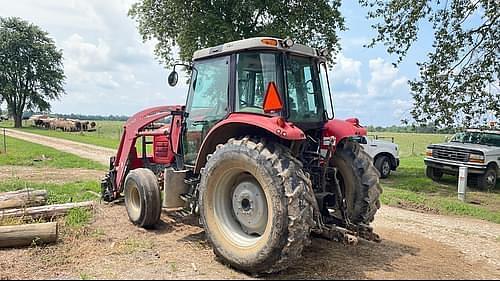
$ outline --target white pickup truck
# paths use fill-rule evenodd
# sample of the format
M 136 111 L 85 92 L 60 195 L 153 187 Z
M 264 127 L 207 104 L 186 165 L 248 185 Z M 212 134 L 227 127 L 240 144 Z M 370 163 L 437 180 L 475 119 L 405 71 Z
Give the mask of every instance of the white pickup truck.
M 469 178 L 473 179 L 470 183 L 482 189 L 493 189 L 496 185 L 497 179 L 500 175 L 500 130 L 487 130 L 469 129 L 464 132 L 458 133 L 447 143 L 439 144 L 433 144 L 427 147 L 426 156 L 424 160 L 427 167 L 426 173 L 428 177 L 434 180 L 438 180 L 445 174 L 458 175 L 458 171 L 461 166 L 468 167 Z
M 399 157 L 399 146 L 392 142 L 362 136 L 358 141 L 367 153 L 373 158 L 374 164 L 380 173 L 381 178 L 387 178 L 390 174 L 391 171 L 395 171 L 399 165 L 400 160 Z

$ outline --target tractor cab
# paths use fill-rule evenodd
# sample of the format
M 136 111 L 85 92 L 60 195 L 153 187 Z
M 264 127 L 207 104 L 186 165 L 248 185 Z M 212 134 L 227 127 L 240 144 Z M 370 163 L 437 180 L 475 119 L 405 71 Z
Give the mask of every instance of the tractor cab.
M 186 65 L 191 73 L 186 105 L 162 106 L 146 109 L 134 115 L 126 122 L 117 154 L 110 159 L 110 170 L 102 182 L 102 196 L 105 201 L 112 201 L 123 196 L 130 221 L 140 227 L 151 228 L 157 224 L 163 210 L 176 212 L 182 216 L 198 216 L 215 253 L 226 263 L 246 272 L 256 273 L 281 271 L 299 258 L 312 233 L 325 238 L 351 244 L 359 238 L 375 241 L 380 241 L 370 226 L 380 205 L 379 175 L 370 157 L 354 139 L 367 133 L 356 118 L 344 121 L 332 120 L 333 108 L 328 79 L 325 52 L 284 39 L 259 37 L 232 42 L 194 52 L 192 65 Z M 178 80 L 176 65 L 168 78 L 169 84 L 174 87 Z M 167 124 L 159 125 L 158 120 L 167 120 Z
M 185 141 L 185 162 L 189 165 L 195 165 L 197 154 L 205 137 L 213 126 L 235 113 L 241 113 L 273 117 L 281 117 L 282 122 L 291 122 L 304 131 L 321 129 L 332 115 L 332 105 L 327 76 L 326 58 L 313 48 L 298 44 L 294 44 L 292 40 L 283 40 L 262 37 L 243 40 L 201 50 L 194 53 L 193 63 L 190 67 L 192 74 L 186 106 L 186 110 L 188 114 Z M 174 70 L 171 76 L 177 75 Z

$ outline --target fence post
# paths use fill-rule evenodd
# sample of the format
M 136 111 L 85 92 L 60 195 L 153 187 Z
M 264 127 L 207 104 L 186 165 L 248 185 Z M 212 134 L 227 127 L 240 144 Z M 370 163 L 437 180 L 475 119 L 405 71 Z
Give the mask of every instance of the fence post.
M 4 151 L 5 155 L 7 153 L 6 148 L 7 150 L 6 139 L 6 130 L 4 127 L 3 132 L 3 141 Z
M 414 156 L 415 154 L 414 149 L 415 151 L 415 143 L 412 143 L 412 150 L 411 155 Z
M 458 187 L 458 199 L 465 203 L 466 200 L 467 178 L 468 174 L 468 168 L 466 167 L 459 167 Z

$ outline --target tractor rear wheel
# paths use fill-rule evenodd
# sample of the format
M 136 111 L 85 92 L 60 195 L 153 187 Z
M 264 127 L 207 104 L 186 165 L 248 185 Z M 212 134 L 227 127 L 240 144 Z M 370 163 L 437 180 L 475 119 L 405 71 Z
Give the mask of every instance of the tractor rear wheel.
M 382 191 L 379 181 L 380 174 L 374 165 L 371 158 L 362 148 L 358 143 L 348 141 L 343 143 L 339 144 L 332 159 L 333 165 L 338 171 L 337 176 L 343 195 L 346 199 L 347 205 L 347 214 L 351 222 L 355 224 L 363 224 L 367 225 L 372 222 L 377 211 L 380 207 L 380 202 L 379 198 Z
M 301 256 L 303 248 L 310 243 L 309 236 L 314 223 L 311 198 L 314 199 L 310 179 L 302 169 L 301 163 L 292 156 L 288 148 L 275 143 L 265 144 L 261 141 L 255 141 L 246 137 L 241 139 L 230 139 L 225 145 L 219 145 L 214 154 L 210 156 L 205 168 L 202 172 L 199 192 L 201 220 L 208 238 L 213 247 L 215 254 L 225 262 L 237 269 L 252 273 L 266 273 L 277 272 L 288 267 Z
M 124 187 L 125 206 L 130 220 L 134 224 L 144 228 L 152 228 L 158 223 L 161 213 L 161 196 L 156 175 L 149 169 L 140 168 L 130 171 L 125 180 Z

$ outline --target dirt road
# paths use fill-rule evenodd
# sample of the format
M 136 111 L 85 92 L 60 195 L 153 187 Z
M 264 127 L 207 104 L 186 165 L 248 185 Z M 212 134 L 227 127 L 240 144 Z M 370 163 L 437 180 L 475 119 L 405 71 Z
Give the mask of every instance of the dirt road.
M 78 155 L 78 156 L 98 162 L 104 165 L 109 165 L 109 157 L 115 155 L 116 151 L 112 149 L 100 147 L 95 145 L 85 144 L 67 140 L 44 136 L 23 132 L 18 130 L 6 129 L 6 135 L 10 137 L 14 137 L 23 140 L 31 142 L 36 143 L 56 149 L 61 151 Z
M 374 227 L 384 240 L 379 244 L 362 241 L 356 246 L 343 246 L 338 243 L 315 239 L 311 247 L 307 248 L 301 261 L 281 274 L 261 277 L 268 279 L 425 279 L 500 279 L 500 225 L 479 220 L 420 213 L 384 206 L 376 216 Z M 96 211 L 95 220 L 89 227 L 77 232 L 67 231 L 57 245 L 40 248 L 5 250 L 0 251 L 0 278 L 89 278 L 190 279 L 247 279 L 252 278 L 218 263 L 204 237 L 203 230 L 196 224 L 196 220 L 174 219 L 166 214 L 162 215 L 162 222 L 157 230 L 147 231 L 134 227 L 128 220 L 124 207 L 120 205 L 110 206 L 102 205 Z M 55 147 L 77 147 L 81 145 L 44 137 L 44 141 L 48 141 Z M 101 148 L 94 151 L 84 144 L 86 153 L 82 157 L 91 154 L 97 159 L 102 156 Z M 25 136 L 31 137 L 31 141 L 38 142 L 39 136 Z

